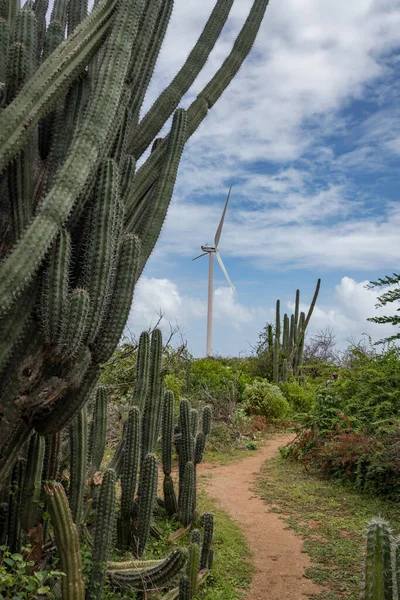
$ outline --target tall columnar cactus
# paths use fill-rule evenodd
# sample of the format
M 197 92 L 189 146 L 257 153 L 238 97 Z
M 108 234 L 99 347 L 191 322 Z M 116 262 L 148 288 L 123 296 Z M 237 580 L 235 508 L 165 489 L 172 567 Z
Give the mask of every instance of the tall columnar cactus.
M 21 526 L 27 532 L 34 526 L 37 514 L 38 504 L 40 499 L 42 480 L 42 473 L 45 449 L 45 442 L 44 437 L 39 434 L 35 434 L 31 437 L 29 445 L 27 463 L 22 495 L 21 518 Z
M 142 417 L 142 432 L 141 445 L 142 459 L 144 460 L 148 453 L 153 452 L 160 430 L 162 410 L 162 387 L 161 372 L 162 350 L 162 335 L 160 329 L 155 329 L 152 334 L 151 338 L 150 353 L 149 376 L 149 384 Z
M 140 415 L 138 407 L 133 406 L 130 410 L 126 424 L 125 435 L 125 443 L 122 462 L 121 495 L 121 508 L 119 520 L 119 543 L 121 550 L 128 550 L 131 542 L 132 528 L 132 514 L 136 487 L 139 464 L 140 452 Z
M 70 479 L 69 502 L 73 519 L 79 530 L 81 524 L 83 505 L 83 501 L 85 492 L 87 477 L 88 443 L 88 431 L 87 410 L 85 406 L 78 414 L 70 426 Z
M 102 600 L 104 591 L 104 585 L 107 565 L 113 540 L 115 519 L 116 503 L 116 473 L 112 469 L 108 469 L 104 472 L 101 487 L 99 500 L 96 513 L 95 532 L 93 543 L 92 562 L 92 568 L 89 585 L 86 598 L 89 600 Z
M 214 527 L 214 517 L 212 513 L 204 513 L 202 516 L 202 522 L 204 530 L 203 535 L 203 541 L 201 549 L 200 562 L 200 569 L 208 568 L 210 560 L 210 556 L 211 544 L 213 539 Z
M 85 600 L 85 588 L 82 573 L 82 561 L 80 549 L 79 536 L 77 527 L 73 521 L 67 498 L 63 487 L 60 483 L 49 482 L 45 487 L 46 495 L 56 543 L 59 552 L 60 562 L 60 569 L 64 574 L 61 580 L 61 591 L 63 600 Z
M 363 600 L 393 600 L 393 590 L 394 578 L 392 560 L 392 530 L 389 525 L 384 519 L 378 518 L 374 518 L 368 523 L 367 532 L 367 543 L 365 564 L 364 571 L 364 581 Z
M 280 309 L 280 301 L 278 300 L 276 306 L 276 316 L 275 335 L 273 339 L 272 326 L 268 327 L 268 347 L 270 352 L 272 351 L 272 375 L 274 383 L 278 383 L 281 381 L 287 381 L 289 373 L 297 377 L 302 363 L 305 336 L 306 330 L 310 320 L 318 297 L 321 281 L 322 280 L 318 279 L 315 290 L 307 315 L 303 312 L 300 313 L 300 291 L 296 290 L 295 311 L 290 318 L 285 314 L 283 320 L 283 329 L 281 338 Z
M 107 396 L 107 392 L 103 386 L 99 386 L 96 391 L 95 402 L 90 429 L 89 445 L 88 452 L 89 476 L 91 476 L 94 472 L 99 470 L 102 462 L 106 445 L 107 427 L 107 409 L 108 405 Z
M 3 233 L 0 247 L 0 383 L 4 416 L 0 424 L 0 481 L 4 480 L 33 428 L 50 436 L 70 423 L 87 401 L 99 375 L 99 365 L 110 357 L 120 338 L 129 313 L 134 286 L 158 238 L 170 202 L 183 147 L 232 80 L 252 48 L 269 0 L 255 0 L 229 56 L 186 111 L 176 107 L 203 67 L 229 15 L 234 0 L 218 0 L 205 27 L 185 63 L 146 115 L 140 120 L 141 108 L 168 26 L 173 0 L 99 0 L 88 15 L 86 0 L 57 0 L 47 21 L 47 0 L 20 5 L 18 0 L 4 4 L 0 21 L 0 226 Z M 155 144 L 148 158 L 137 171 L 135 165 L 173 113 L 171 132 Z M 150 450 L 157 427 L 151 429 Z
M 11 482 L 9 490 L 7 517 L 7 521 L 3 521 L 6 528 L 6 535 L 9 547 L 12 552 L 19 552 L 21 544 L 21 531 L 20 512 L 23 499 L 24 480 L 26 471 L 26 460 L 23 458 L 19 458 L 14 465 L 11 476 Z
M 139 508 L 137 534 L 137 540 L 135 552 L 139 557 L 143 555 L 149 537 L 153 513 L 153 509 L 157 493 L 158 469 L 157 460 L 154 454 L 147 454 L 142 464 L 140 475 L 139 488 Z

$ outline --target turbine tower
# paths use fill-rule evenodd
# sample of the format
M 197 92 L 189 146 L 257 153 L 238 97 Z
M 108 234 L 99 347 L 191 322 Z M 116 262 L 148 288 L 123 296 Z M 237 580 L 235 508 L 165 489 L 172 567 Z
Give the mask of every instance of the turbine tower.
M 232 188 L 230 188 L 228 194 L 223 211 L 222 216 L 215 235 L 214 242 L 214 246 L 205 245 L 201 246 L 202 254 L 192 259 L 194 261 L 208 254 L 209 258 L 208 292 L 207 332 L 206 357 L 211 356 L 212 352 L 212 324 L 213 302 L 213 270 L 214 266 L 213 262 L 214 254 L 234 294 L 237 297 L 236 291 L 231 281 L 221 258 L 219 251 L 219 245 L 226 212 Z

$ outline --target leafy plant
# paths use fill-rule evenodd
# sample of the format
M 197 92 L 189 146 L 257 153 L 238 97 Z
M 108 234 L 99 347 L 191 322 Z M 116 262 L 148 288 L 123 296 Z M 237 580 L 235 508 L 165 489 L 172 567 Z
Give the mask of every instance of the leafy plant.
M 245 399 L 245 406 L 249 414 L 260 415 L 264 416 L 272 422 L 282 420 L 286 417 L 289 412 L 290 408 L 289 404 L 279 387 L 264 380 L 260 380 L 246 386 L 244 393 Z
M 315 391 L 315 387 L 309 384 L 300 385 L 296 380 L 280 384 L 281 390 L 289 404 L 292 412 L 299 413 L 306 413 L 311 410 L 315 401 L 316 392 Z
M 1 557 L 0 560 L 0 600 L 36 600 L 40 594 L 44 598 L 54 599 L 55 597 L 49 584 L 55 585 L 53 583 L 65 575 L 57 570 L 40 571 L 35 570 L 35 562 L 29 559 L 30 548 L 21 549 L 24 554 L 10 552 L 7 546 L 0 546 Z

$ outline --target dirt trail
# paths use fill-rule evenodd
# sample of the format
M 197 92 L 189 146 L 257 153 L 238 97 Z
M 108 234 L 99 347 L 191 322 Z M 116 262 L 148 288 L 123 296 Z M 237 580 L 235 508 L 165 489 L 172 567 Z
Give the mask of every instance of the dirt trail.
M 287 442 L 291 436 L 285 434 L 265 443 L 262 449 L 250 457 L 228 465 L 211 465 L 206 463 L 200 466 L 198 474 L 208 476 L 201 480 L 210 496 L 217 499 L 230 516 L 239 524 L 252 552 L 255 571 L 250 589 L 246 595 L 246 600 L 305 600 L 309 594 L 316 593 L 324 589 L 303 577 L 304 570 L 311 564 L 308 556 L 302 552 L 302 541 L 289 530 L 277 514 L 267 512 L 269 507 L 250 490 L 255 476 L 266 459 L 272 458 L 277 455 L 277 447 Z

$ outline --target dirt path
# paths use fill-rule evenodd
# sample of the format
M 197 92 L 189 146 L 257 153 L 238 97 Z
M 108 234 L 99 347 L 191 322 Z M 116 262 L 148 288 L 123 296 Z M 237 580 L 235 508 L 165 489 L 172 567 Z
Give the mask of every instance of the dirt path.
M 201 480 L 210 496 L 217 499 L 230 516 L 238 522 L 247 540 L 253 556 L 255 571 L 250 589 L 246 596 L 246 600 L 305 600 L 309 594 L 320 592 L 322 588 L 303 577 L 304 570 L 311 564 L 308 556 L 302 552 L 302 541 L 290 531 L 276 513 L 269 513 L 267 505 L 250 490 L 256 474 L 266 459 L 276 456 L 278 447 L 289 441 L 291 435 L 280 435 L 273 440 L 266 442 L 262 449 L 250 457 L 226 466 L 204 464 L 199 466 L 199 475 L 204 475 Z

